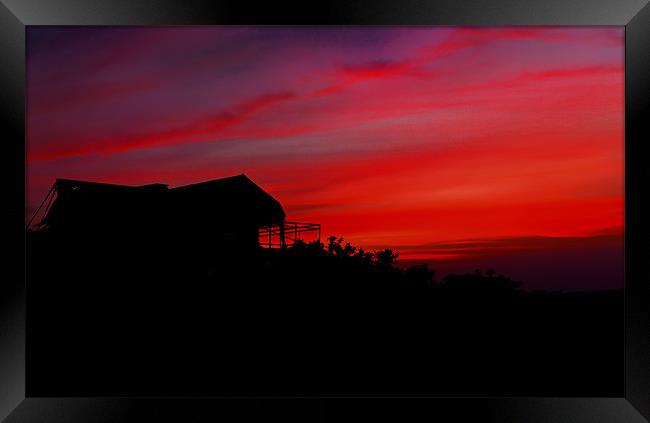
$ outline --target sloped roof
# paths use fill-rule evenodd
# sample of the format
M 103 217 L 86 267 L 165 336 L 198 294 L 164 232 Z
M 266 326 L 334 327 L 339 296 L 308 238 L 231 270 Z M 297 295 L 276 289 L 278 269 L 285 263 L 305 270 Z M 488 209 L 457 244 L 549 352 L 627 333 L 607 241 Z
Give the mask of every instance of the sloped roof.
M 284 219 L 286 215 L 280 203 L 273 197 L 253 182 L 244 174 L 173 188 L 169 190 L 172 203 L 186 209 L 190 208 L 215 217 L 232 218 L 250 221 L 260 224 L 267 224 L 278 223 Z
M 170 189 L 166 184 L 151 184 L 139 186 L 131 186 L 65 179 L 56 179 L 57 197 L 48 213 L 40 223 L 50 225 L 64 222 L 89 224 L 91 218 L 101 222 L 128 220 L 136 224 L 150 217 L 162 219 L 168 224 L 193 224 L 195 220 L 227 219 L 263 225 L 281 222 L 286 217 L 280 203 L 246 176 L 242 174 L 235 176 L 182 186 Z

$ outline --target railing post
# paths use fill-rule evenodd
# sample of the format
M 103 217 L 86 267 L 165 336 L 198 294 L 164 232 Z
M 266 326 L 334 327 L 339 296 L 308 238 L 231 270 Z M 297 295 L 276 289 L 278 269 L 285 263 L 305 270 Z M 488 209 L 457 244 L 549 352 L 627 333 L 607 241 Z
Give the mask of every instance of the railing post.
M 320 242 L 321 236 L 321 225 L 314 223 L 304 223 L 288 221 L 283 221 L 275 225 L 261 226 L 259 231 L 260 245 L 264 245 L 265 242 L 268 248 L 288 248 L 289 245 L 295 243 L 298 239 L 299 234 L 308 233 L 312 236 L 316 231 L 318 242 Z M 274 243 L 274 238 L 277 234 L 280 238 L 279 242 Z M 293 232 L 293 239 L 289 236 L 287 236 Z M 268 235 L 268 240 L 264 240 L 266 235 Z

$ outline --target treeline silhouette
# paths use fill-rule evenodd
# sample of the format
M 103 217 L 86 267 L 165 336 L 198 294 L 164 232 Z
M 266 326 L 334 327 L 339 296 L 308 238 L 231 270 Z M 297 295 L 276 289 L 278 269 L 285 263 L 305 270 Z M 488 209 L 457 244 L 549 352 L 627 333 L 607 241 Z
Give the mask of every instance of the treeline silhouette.
M 197 246 L 157 244 L 151 245 L 117 239 L 97 241 L 90 232 L 73 238 L 42 232 L 28 233 L 28 384 L 31 395 L 232 395 L 237 396 L 310 395 L 577 396 L 621 396 L 623 391 L 623 291 L 567 293 L 523 290 L 522 283 L 491 270 L 436 278 L 434 270 L 425 265 L 398 268 L 394 250 L 365 251 L 333 236 L 324 243 L 299 241 L 287 249 L 268 250 L 261 248 L 244 253 L 226 248 L 212 248 L 213 254 L 196 254 Z

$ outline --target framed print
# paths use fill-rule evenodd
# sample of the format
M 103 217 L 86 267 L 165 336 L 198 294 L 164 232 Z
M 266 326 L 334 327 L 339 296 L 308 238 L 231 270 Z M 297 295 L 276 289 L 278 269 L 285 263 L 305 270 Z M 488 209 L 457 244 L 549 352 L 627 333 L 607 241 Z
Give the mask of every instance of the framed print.
M 5 1 L 2 7 L 3 113 L 7 118 L 4 170 L 8 187 L 2 207 L 7 277 L 2 286 L 2 416 L 7 422 L 68 421 L 212 420 L 225 417 L 319 419 L 344 415 L 381 415 L 498 421 L 646 421 L 650 414 L 647 288 L 644 278 L 646 215 L 644 147 L 647 136 L 650 7 L 640 0 L 613 5 L 560 1 L 552 7 L 518 2 L 463 3 L 425 2 L 256 7 L 229 2 L 87 3 Z

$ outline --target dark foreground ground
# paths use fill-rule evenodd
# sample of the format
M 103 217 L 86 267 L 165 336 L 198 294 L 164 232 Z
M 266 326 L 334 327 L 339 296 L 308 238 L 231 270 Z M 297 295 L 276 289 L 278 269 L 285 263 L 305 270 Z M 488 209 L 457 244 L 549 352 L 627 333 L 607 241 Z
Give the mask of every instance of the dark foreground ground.
M 199 259 L 185 250 L 150 249 L 128 240 L 102 245 L 51 239 L 43 234 L 28 234 L 27 390 L 29 396 L 273 396 L 424 395 L 447 396 L 623 396 L 623 291 L 569 293 L 525 292 L 514 281 L 490 272 L 450 276 L 438 282 L 427 268 L 395 269 L 391 254 L 370 255 L 332 241 L 329 246 L 305 245 L 284 251 L 251 251 L 244 255 L 224 251 Z

